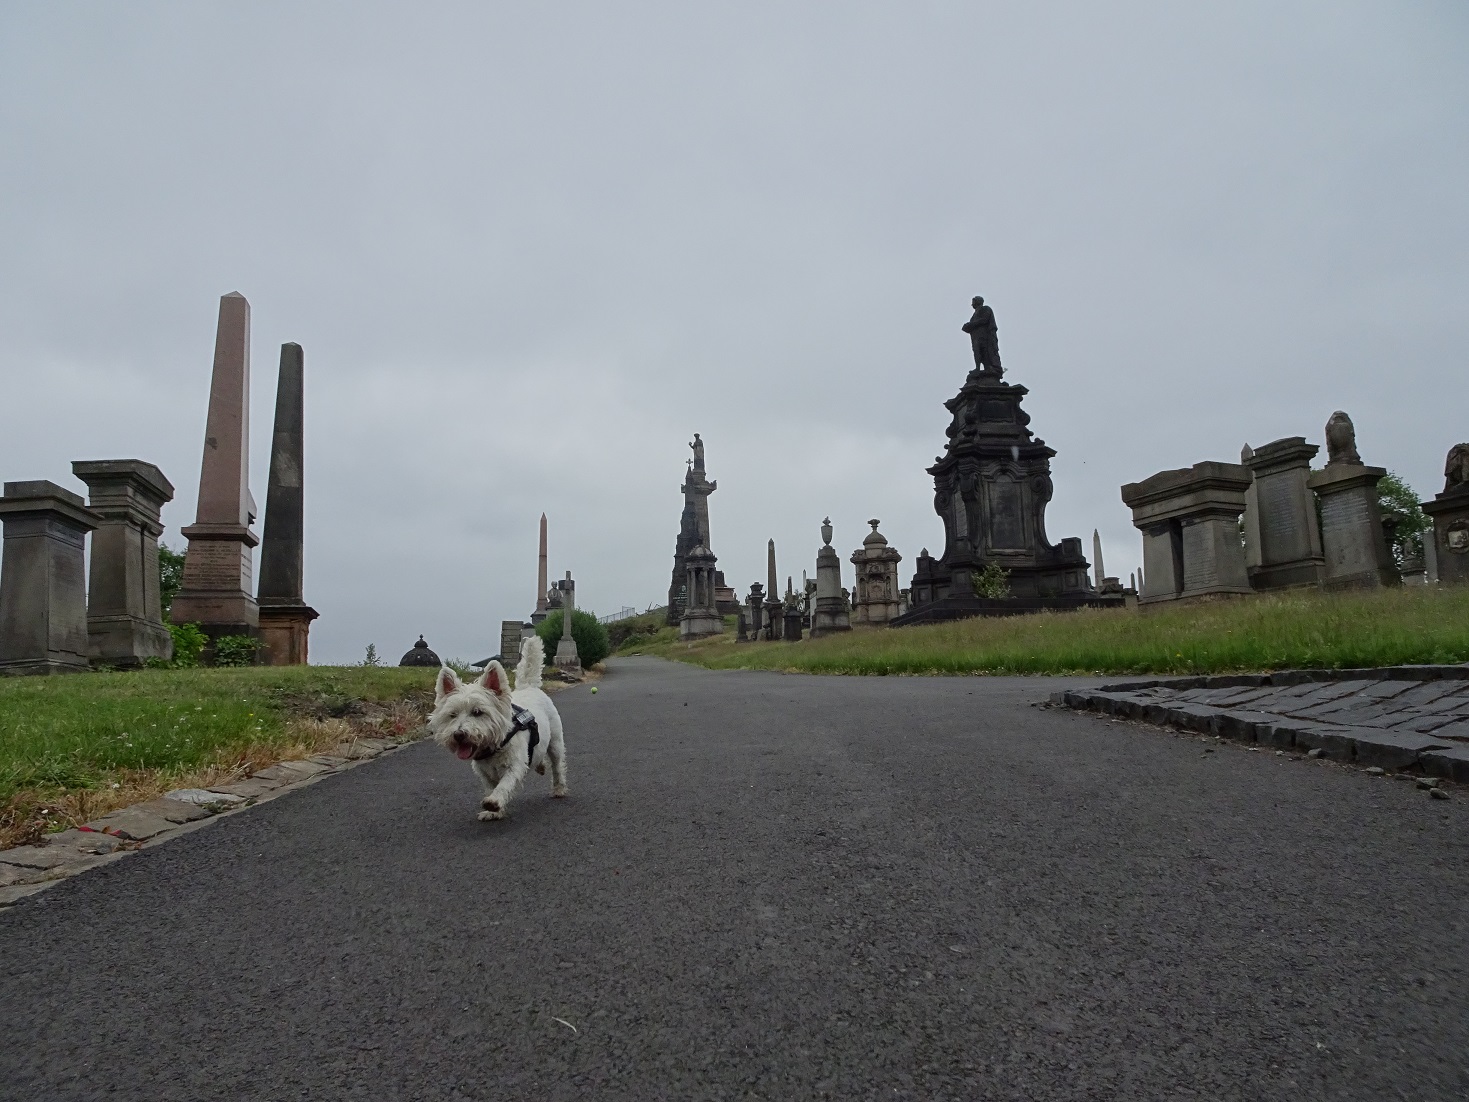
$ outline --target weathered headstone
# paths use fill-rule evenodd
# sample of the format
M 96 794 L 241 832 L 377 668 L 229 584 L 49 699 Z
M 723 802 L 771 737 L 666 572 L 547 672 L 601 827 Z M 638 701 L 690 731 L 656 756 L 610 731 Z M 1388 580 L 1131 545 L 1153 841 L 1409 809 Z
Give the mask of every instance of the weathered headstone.
M 319 614 L 304 602 L 304 358 L 300 344 L 288 343 L 282 345 L 279 372 L 257 600 L 263 664 L 278 666 L 308 664 L 309 625 Z
M 1121 498 L 1132 510 L 1134 525 L 1142 532 L 1144 541 L 1144 574 L 1138 603 L 1145 604 L 1211 595 L 1251 593 L 1238 529 L 1252 475 L 1241 465 L 1203 461 L 1189 468 L 1161 472 L 1139 483 L 1122 486 Z
M 1327 589 L 1368 588 L 1398 585 L 1401 581 L 1387 543 L 1378 498 L 1378 481 L 1387 473 L 1384 468 L 1364 466 L 1357 451 L 1354 428 L 1350 419 L 1343 411 L 1334 412 L 1326 427 L 1329 458 L 1326 468 L 1310 473 L 1306 483 L 1319 498 L 1321 513 L 1321 537 L 1325 561 L 1324 583 Z
M 898 564 L 902 559 L 901 554 L 891 546 L 879 530 L 879 520 L 872 518 L 869 522 L 872 530 L 864 539 L 862 548 L 852 553 L 851 561 L 854 565 L 854 581 L 855 597 L 852 614 L 852 623 L 856 625 L 886 626 L 900 616 Z
M 581 664 L 576 643 L 573 636 L 573 616 L 575 609 L 575 585 L 570 571 L 566 571 L 565 580 L 557 583 L 562 597 L 561 607 L 563 614 L 562 635 L 558 644 L 554 660 L 555 667 L 564 673 L 580 675 L 581 671 Z
M 546 515 L 542 512 L 539 524 L 539 538 L 537 596 L 536 606 L 531 618 L 531 624 L 537 625 L 544 621 L 548 615 L 548 573 L 547 520 Z
M 1244 465 L 1251 471 L 1253 480 L 1247 492 L 1244 518 L 1248 574 L 1252 586 L 1258 590 L 1321 585 L 1325 575 L 1324 557 L 1316 513 L 1316 502 L 1309 487 L 1310 463 L 1320 449 L 1299 436 L 1280 439 L 1248 452 Z
M 172 601 L 170 618 L 175 624 L 197 623 L 211 641 L 229 635 L 258 636 L 259 614 L 253 591 L 253 549 L 260 541 L 250 527 L 255 518 L 255 504 L 248 485 L 250 307 L 242 295 L 233 292 L 221 298 L 196 520 L 181 532 L 189 540 L 181 588 Z
M 689 640 L 723 633 L 724 623 L 717 609 L 715 555 L 700 544 L 686 552 L 685 561 L 687 574 L 686 591 L 686 606 L 680 620 L 680 638 Z
M 793 593 L 783 604 L 782 614 L 783 620 L 783 626 L 782 637 L 784 641 L 793 642 L 800 641 L 802 637 L 802 615 L 797 597 Z
M 105 522 L 103 516 L 87 508 L 79 496 L 48 480 L 6 482 L 0 502 L 0 520 L 3 524 L 3 550 L 0 554 L 0 674 L 43 674 L 84 671 L 89 665 L 85 565 L 85 536 Z
M 1444 490 L 1430 501 L 1421 503 L 1422 510 L 1433 520 L 1433 531 L 1425 534 L 1425 561 L 1430 572 L 1430 579 L 1446 584 L 1469 584 L 1469 443 L 1460 443 L 1451 448 L 1446 461 Z
M 841 584 L 840 557 L 831 543 L 833 531 L 829 517 L 823 520 L 821 532 L 824 543 L 817 554 L 816 599 L 810 634 L 813 639 L 839 632 L 851 630 L 850 617 Z
M 92 536 L 87 603 L 87 624 L 90 657 L 96 663 L 123 668 L 137 668 L 151 658 L 167 660 L 172 657 L 172 638 L 162 619 L 158 538 L 162 534 L 161 507 L 173 497 L 174 487 L 155 465 L 139 460 L 73 461 L 73 473 L 88 486 L 88 507 L 103 519 Z

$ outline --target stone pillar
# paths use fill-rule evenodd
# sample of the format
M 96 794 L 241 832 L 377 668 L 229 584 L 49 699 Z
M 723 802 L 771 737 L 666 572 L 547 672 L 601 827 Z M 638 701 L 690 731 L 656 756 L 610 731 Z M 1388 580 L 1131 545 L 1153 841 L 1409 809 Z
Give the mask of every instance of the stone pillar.
M 764 595 L 761 583 L 752 583 L 746 602 L 749 610 L 748 632 L 751 639 L 757 641 L 763 638 L 764 612 Z
M 172 658 L 172 637 L 162 621 L 158 538 L 162 534 L 161 507 L 173 498 L 175 488 L 155 465 L 138 460 L 74 461 L 72 473 L 89 487 L 89 508 L 103 518 L 92 538 L 87 608 L 88 652 L 93 662 L 123 668 L 138 668 L 149 658 Z
M 766 637 L 772 641 L 781 640 L 783 633 L 783 607 L 778 595 L 778 583 L 774 539 L 769 539 L 768 544 L 767 579 L 765 598 L 765 615 Z
M 547 516 L 542 512 L 539 524 L 539 543 L 536 606 L 531 618 L 531 624 L 537 625 L 544 621 L 548 614 L 547 594 L 548 590 L 547 557 Z
M 1190 468 L 1161 472 L 1142 482 L 1122 486 L 1122 497 L 1144 539 L 1144 568 L 1139 604 L 1215 595 L 1251 593 L 1238 526 L 1251 480 L 1250 471 L 1241 465 L 1204 461 Z
M 721 634 L 724 629 L 723 620 L 717 609 L 715 590 L 715 569 L 716 557 L 704 545 L 695 545 L 685 556 L 687 599 L 685 609 L 680 620 L 680 638 L 687 639 L 698 638 Z
M 228 635 L 258 636 L 259 614 L 253 591 L 253 551 L 259 540 L 250 527 L 255 518 L 255 504 L 248 485 L 250 307 L 237 291 L 221 298 L 196 521 L 181 531 L 188 543 L 182 584 L 171 605 L 172 623 L 197 623 L 211 640 Z
M 1459 444 L 1450 450 L 1446 463 L 1444 491 L 1430 501 L 1421 503 L 1421 508 L 1433 520 L 1433 530 L 1425 534 L 1425 561 L 1430 581 L 1438 581 L 1444 584 L 1469 584 L 1469 444 Z
M 816 600 L 810 634 L 813 639 L 826 635 L 851 629 L 850 616 L 842 593 L 840 559 L 831 542 L 833 531 L 828 517 L 821 528 L 824 544 L 817 552 Z
M 304 602 L 304 357 L 301 345 L 290 343 L 282 345 L 262 547 L 260 580 L 257 598 L 263 663 L 274 666 L 307 664 L 309 625 L 319 614 Z
M 1308 484 L 1321 500 L 1321 535 L 1325 558 L 1324 583 L 1327 589 L 1364 588 L 1398 585 L 1401 581 L 1387 543 L 1380 512 L 1377 483 L 1387 470 L 1358 463 L 1338 462 L 1310 474 Z
M 503 620 L 501 627 L 500 656 L 502 664 L 508 669 L 513 669 L 518 662 L 520 654 L 522 637 L 522 623 L 518 620 Z
M 1324 557 L 1315 504 L 1309 485 L 1310 463 L 1320 449 L 1299 436 L 1277 440 L 1249 453 L 1244 465 L 1250 470 L 1254 479 L 1246 495 L 1245 522 L 1248 576 L 1253 587 L 1258 590 L 1321 585 L 1325 575 Z
M 574 585 L 571 572 L 567 571 L 564 581 L 557 584 L 562 593 L 563 632 L 555 654 L 554 663 L 557 669 L 563 672 L 580 675 L 581 665 L 576 643 L 572 635 L 573 613 L 575 608 Z
M 77 495 L 47 480 L 6 482 L 0 502 L 0 520 L 3 524 L 3 552 L 0 556 L 0 674 L 44 674 L 85 671 L 89 667 L 85 566 L 85 535 L 102 525 L 104 517 L 86 507 Z

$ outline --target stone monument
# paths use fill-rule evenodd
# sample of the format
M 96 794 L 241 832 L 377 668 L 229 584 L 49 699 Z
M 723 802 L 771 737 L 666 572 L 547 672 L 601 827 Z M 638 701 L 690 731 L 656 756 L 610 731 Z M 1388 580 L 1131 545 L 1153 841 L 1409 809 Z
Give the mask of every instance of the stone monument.
M 692 639 L 721 634 L 724 629 L 723 620 L 717 608 L 715 569 L 716 556 L 702 545 L 697 545 L 685 555 L 687 573 L 685 609 L 680 620 L 680 639 Z
M 801 640 L 802 636 L 803 618 L 800 606 L 800 598 L 794 593 L 788 593 L 782 605 L 782 612 L 783 624 L 782 637 L 784 641 L 795 642 Z
M 833 530 L 828 516 L 821 525 L 821 534 L 824 542 L 817 555 L 816 591 L 815 608 L 812 615 L 810 634 L 813 639 L 839 632 L 851 630 L 850 617 L 841 584 L 840 557 L 831 543 Z
M 428 667 L 439 668 L 442 664 L 438 655 L 430 649 L 423 636 L 421 634 L 418 640 L 403 656 L 399 663 L 399 667 Z
M 520 657 L 523 633 L 522 622 L 518 620 L 502 620 L 500 646 L 499 650 L 501 663 L 508 670 L 513 670 Z
M 556 584 L 562 595 L 561 608 L 563 614 L 562 635 L 557 647 L 553 663 L 557 669 L 566 674 L 581 675 L 581 665 L 576 643 L 573 636 L 573 616 L 575 609 L 575 584 L 568 569 L 563 580 Z
M 873 530 L 864 538 L 862 548 L 852 553 L 851 561 L 854 565 L 854 601 L 852 619 L 854 625 L 887 626 L 900 616 L 898 564 L 902 559 L 901 553 L 889 546 L 886 537 L 879 532 L 879 519 L 872 519 L 868 522 Z
M 748 615 L 747 629 L 749 637 L 752 641 L 758 641 L 767 637 L 765 632 L 764 613 L 765 597 L 761 583 L 752 583 L 747 599 Z
M 1318 496 L 1321 512 L 1321 538 L 1324 555 L 1324 584 L 1327 589 L 1370 588 L 1400 584 L 1401 580 L 1386 540 L 1378 498 L 1377 482 L 1386 474 L 1385 468 L 1364 466 L 1357 450 L 1353 424 L 1345 412 L 1335 411 L 1326 425 L 1328 463 L 1324 469 L 1309 474 L 1306 485 Z
M 1310 463 L 1320 449 L 1300 436 L 1280 439 L 1256 449 L 1244 448 L 1244 465 L 1251 471 L 1253 481 L 1246 494 L 1244 517 L 1248 574 L 1251 586 L 1257 590 L 1321 585 L 1325 574 L 1324 557 L 1313 495 L 1309 487 Z
M 252 549 L 260 541 L 251 528 L 257 511 L 248 484 L 250 307 L 237 291 L 221 298 L 196 518 L 194 525 L 181 529 L 188 543 L 181 587 L 172 601 L 170 619 L 175 624 L 197 623 L 211 642 L 224 635 L 258 636 L 259 614 L 254 594 Z
M 944 522 L 945 548 L 940 559 L 920 555 L 910 589 L 911 609 L 892 622 L 899 625 L 1039 610 L 1122 606 L 1122 597 L 1104 597 L 1093 588 L 1079 538 L 1068 538 L 1053 546 L 1046 538 L 1044 512 L 1053 492 L 1049 460 L 1057 453 L 1028 430 L 1030 418 L 1021 407 L 1027 388 L 1003 382 L 992 310 L 976 297 L 974 317 L 963 328 L 970 334 L 976 364 L 956 396 L 944 404 L 952 415 L 946 452 L 928 471 L 935 484 L 934 508 Z M 973 588 L 975 576 L 991 563 L 1007 572 L 1010 597 L 980 599 Z
M 783 636 L 783 604 L 778 595 L 778 586 L 775 547 L 773 538 L 768 541 L 767 581 L 765 599 L 765 638 L 773 641 L 780 640 Z
M 689 445 L 693 453 L 681 491 L 684 497 L 684 505 L 676 548 L 668 600 L 667 621 L 669 625 L 679 624 L 683 613 L 687 580 L 686 556 L 697 545 L 712 553 L 708 505 L 708 498 L 717 488 L 717 481 L 709 481 L 706 475 L 704 445 L 699 434 L 695 432 L 693 441 Z
M 79 496 L 47 480 L 6 482 L 0 502 L 0 520 L 3 524 L 3 550 L 0 554 L 0 674 L 44 674 L 85 671 L 90 666 L 86 600 L 85 536 L 102 525 L 105 517 L 87 508 Z
M 1421 508 L 1433 521 L 1432 533 L 1425 533 L 1425 561 L 1430 565 L 1431 577 L 1444 584 L 1469 584 L 1469 443 L 1459 443 L 1450 450 L 1446 460 L 1444 490 L 1430 501 L 1421 503 Z
M 137 668 L 151 658 L 166 660 L 172 658 L 172 637 L 162 620 L 158 538 L 162 534 L 161 507 L 173 498 L 175 488 L 155 465 L 139 460 L 73 461 L 73 474 L 88 486 L 88 507 L 102 519 L 92 537 L 87 606 L 88 654 L 95 663 L 122 668 Z
M 262 664 L 277 666 L 307 664 L 309 627 L 319 614 L 304 601 L 304 357 L 300 344 L 282 344 L 261 555 L 260 578 L 257 596 Z
M 1190 598 L 1251 592 L 1238 528 L 1252 474 L 1242 465 L 1203 461 L 1189 468 L 1161 472 L 1141 482 L 1122 486 L 1121 498 L 1132 510 L 1133 524 L 1143 533 L 1144 568 L 1138 600 L 1140 605 Z
M 539 537 L 537 599 L 535 609 L 531 616 L 531 624 L 538 625 L 548 617 L 548 585 L 547 520 L 546 515 L 542 512 L 539 524 Z

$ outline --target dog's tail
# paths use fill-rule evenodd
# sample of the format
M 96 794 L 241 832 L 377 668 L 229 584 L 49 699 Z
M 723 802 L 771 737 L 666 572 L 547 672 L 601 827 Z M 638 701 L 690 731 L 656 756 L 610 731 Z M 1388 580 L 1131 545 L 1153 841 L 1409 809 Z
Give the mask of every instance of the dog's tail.
M 522 645 L 520 659 L 515 672 L 517 689 L 540 688 L 544 658 L 544 644 L 538 635 L 532 635 Z

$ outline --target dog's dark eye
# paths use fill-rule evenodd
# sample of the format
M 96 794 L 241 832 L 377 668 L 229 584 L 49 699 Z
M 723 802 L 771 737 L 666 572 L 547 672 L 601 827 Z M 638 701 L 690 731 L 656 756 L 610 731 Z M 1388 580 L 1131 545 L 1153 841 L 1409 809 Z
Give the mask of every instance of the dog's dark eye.
M 484 713 L 482 709 L 478 707 L 475 707 L 471 709 L 470 715 L 474 717 L 482 717 Z

